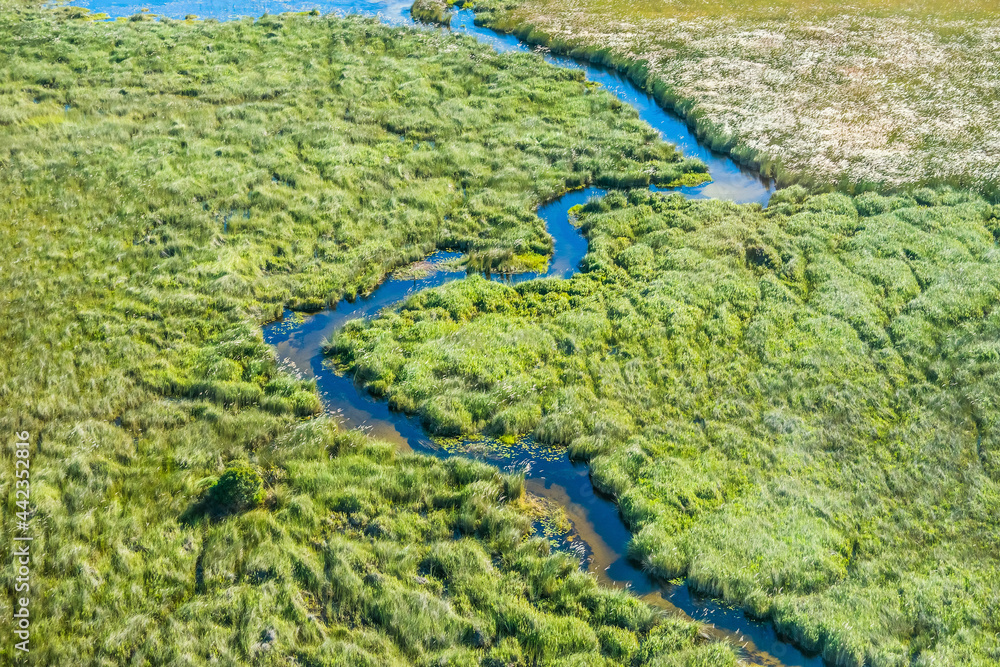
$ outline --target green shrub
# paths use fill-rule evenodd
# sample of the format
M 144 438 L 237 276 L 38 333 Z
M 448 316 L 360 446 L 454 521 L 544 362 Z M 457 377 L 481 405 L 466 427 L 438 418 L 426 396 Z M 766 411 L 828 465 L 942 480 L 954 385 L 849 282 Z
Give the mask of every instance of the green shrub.
M 239 513 L 257 507 L 263 502 L 265 495 L 263 480 L 255 468 L 246 464 L 237 464 L 226 469 L 217 482 L 210 490 L 210 505 L 219 511 L 229 513 Z

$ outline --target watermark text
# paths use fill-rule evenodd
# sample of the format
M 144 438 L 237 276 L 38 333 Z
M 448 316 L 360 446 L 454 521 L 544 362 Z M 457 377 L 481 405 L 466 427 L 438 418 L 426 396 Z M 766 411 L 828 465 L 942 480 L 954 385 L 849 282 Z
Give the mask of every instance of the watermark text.
M 30 578 L 31 548 L 30 520 L 31 516 L 30 499 L 30 434 L 26 431 L 15 433 L 14 453 L 15 501 L 16 509 L 16 525 L 12 548 L 12 553 L 15 576 L 13 625 L 14 647 L 17 651 L 27 653 L 29 649 L 30 633 Z

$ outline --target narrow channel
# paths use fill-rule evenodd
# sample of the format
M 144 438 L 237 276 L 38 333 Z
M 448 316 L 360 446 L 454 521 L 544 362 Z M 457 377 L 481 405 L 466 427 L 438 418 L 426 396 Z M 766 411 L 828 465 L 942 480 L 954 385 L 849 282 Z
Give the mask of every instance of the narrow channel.
M 387 279 L 371 294 L 308 316 L 286 311 L 283 318 L 263 327 L 264 339 L 275 347 L 280 364 L 301 377 L 314 378 L 327 412 L 341 420 L 343 428 L 358 428 L 406 449 L 443 458 L 474 453 L 502 469 L 525 471 L 527 491 L 559 503 L 573 524 L 574 549 L 602 584 L 626 588 L 656 607 L 703 622 L 705 636 L 728 640 L 744 649 L 744 662 L 775 667 L 822 667 L 822 658 L 804 653 L 780 637 L 770 623 L 751 620 L 742 611 L 694 593 L 686 585 L 655 582 L 624 556 L 631 535 L 613 500 L 594 491 L 587 465 L 570 461 L 565 451 L 525 438 L 510 447 L 476 449 L 473 442 L 446 448 L 432 441 L 416 419 L 390 409 L 357 388 L 351 378 L 338 375 L 326 360 L 321 346 L 348 320 L 373 316 L 419 290 L 441 285 L 466 275 L 449 269 L 449 261 L 461 257 L 458 253 L 437 252 L 422 264 L 427 273 L 419 279 Z M 702 145 L 683 119 L 660 108 L 652 97 L 616 71 L 544 52 L 545 60 L 556 66 L 583 70 L 587 79 L 600 85 L 637 110 L 641 118 L 687 155 L 707 163 L 712 182 L 676 190 L 693 199 L 715 198 L 766 205 L 773 191 L 773 182 Z M 180 19 L 189 14 L 222 20 L 273 13 L 310 10 L 375 15 L 387 23 L 410 23 L 408 0 L 269 2 L 265 0 L 155 0 L 138 4 L 132 0 L 81 0 L 72 3 L 114 17 L 130 16 L 144 9 L 154 14 Z M 537 210 L 556 244 L 546 277 L 567 277 L 575 272 L 588 246 L 568 217 L 570 207 L 606 193 L 599 188 L 589 188 L 568 193 Z M 474 25 L 472 10 L 461 10 L 452 17 L 452 31 L 466 33 L 500 51 L 534 51 L 517 38 Z M 538 278 L 541 274 L 526 273 L 492 278 L 516 282 Z

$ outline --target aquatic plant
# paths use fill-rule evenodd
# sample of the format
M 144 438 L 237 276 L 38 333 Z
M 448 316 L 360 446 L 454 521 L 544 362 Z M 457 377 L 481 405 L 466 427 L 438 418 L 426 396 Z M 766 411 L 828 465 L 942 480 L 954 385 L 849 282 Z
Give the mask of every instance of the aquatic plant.
M 400 407 L 419 414 L 428 428 L 453 432 L 532 433 L 539 440 L 566 446 L 571 457 L 589 461 L 598 488 L 614 496 L 634 535 L 629 556 L 666 580 L 682 576 L 696 589 L 734 602 L 776 623 L 782 633 L 837 665 L 990 665 L 1000 658 L 1000 561 L 1000 404 L 1000 266 L 998 208 L 967 192 L 924 189 L 905 196 L 827 194 L 814 196 L 797 186 L 776 193 L 768 208 L 637 191 L 611 194 L 576 211 L 590 245 L 580 273 L 567 280 L 542 279 L 509 286 L 474 277 L 413 295 L 375 320 L 345 326 L 330 348 L 340 364 Z

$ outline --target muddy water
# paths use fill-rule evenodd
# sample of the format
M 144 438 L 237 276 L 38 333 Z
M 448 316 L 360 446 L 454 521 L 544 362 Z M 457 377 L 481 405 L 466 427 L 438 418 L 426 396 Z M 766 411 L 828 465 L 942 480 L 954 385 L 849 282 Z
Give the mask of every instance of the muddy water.
M 426 274 L 416 279 L 388 279 L 370 295 L 306 317 L 286 311 L 284 319 L 264 327 L 265 340 L 275 346 L 280 362 L 302 377 L 315 378 L 327 412 L 339 417 L 345 428 L 358 428 L 405 448 L 443 458 L 457 454 L 480 456 L 501 468 L 525 470 L 528 491 L 559 503 L 573 524 L 573 536 L 567 547 L 575 550 L 603 584 L 629 589 L 655 606 L 705 622 L 705 635 L 725 638 L 745 648 L 744 660 L 754 664 L 820 667 L 820 658 L 806 655 L 779 638 L 771 624 L 752 621 L 740 611 L 696 595 L 685 586 L 653 581 L 624 556 L 630 535 L 613 501 L 595 492 L 585 465 L 571 462 L 563 451 L 526 439 L 504 447 L 477 448 L 474 442 L 442 447 L 431 440 L 416 421 L 359 391 L 350 378 L 339 376 L 325 362 L 321 344 L 349 319 L 370 317 L 417 291 L 465 277 L 463 273 L 450 270 L 449 262 L 459 257 L 453 253 L 438 253 L 427 259 Z M 774 184 L 701 145 L 683 121 L 659 108 L 652 98 L 616 72 L 545 53 L 545 59 L 558 66 L 584 70 L 586 76 L 638 110 L 640 116 L 687 156 L 697 157 L 708 165 L 713 182 L 679 191 L 691 198 L 718 198 L 767 204 Z M 129 0 L 78 0 L 73 3 L 114 17 L 129 16 L 143 9 L 177 19 L 190 14 L 220 20 L 288 11 L 354 12 L 375 15 L 390 23 L 409 23 L 409 1 L 367 1 L 275 2 L 267 0 L 155 0 L 139 3 Z M 586 250 L 586 243 L 567 219 L 568 208 L 605 193 L 594 188 L 568 193 L 538 210 L 555 240 L 555 253 L 546 276 L 567 277 L 575 271 Z M 452 20 L 452 30 L 467 33 L 501 51 L 531 50 L 516 38 L 474 26 L 471 11 L 461 11 Z M 528 273 L 494 278 L 516 282 L 540 277 Z

